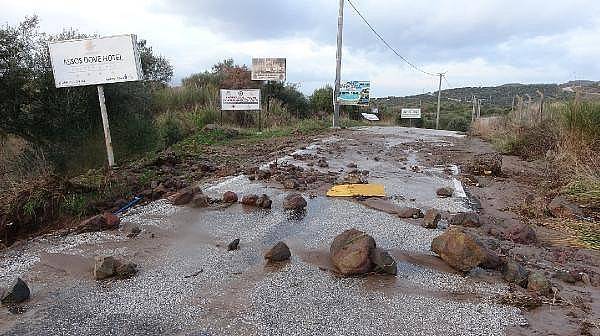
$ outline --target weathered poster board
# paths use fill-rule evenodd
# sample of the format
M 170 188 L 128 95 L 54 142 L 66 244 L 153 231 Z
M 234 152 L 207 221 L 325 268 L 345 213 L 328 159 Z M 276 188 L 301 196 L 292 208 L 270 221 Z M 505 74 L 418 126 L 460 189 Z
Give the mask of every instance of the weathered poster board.
M 251 77 L 252 80 L 269 81 L 286 81 L 286 58 L 252 58 Z
M 221 110 L 229 111 L 238 110 L 242 111 L 255 110 L 260 110 L 261 108 L 260 89 L 236 89 L 238 90 L 220 89 L 221 103 Z

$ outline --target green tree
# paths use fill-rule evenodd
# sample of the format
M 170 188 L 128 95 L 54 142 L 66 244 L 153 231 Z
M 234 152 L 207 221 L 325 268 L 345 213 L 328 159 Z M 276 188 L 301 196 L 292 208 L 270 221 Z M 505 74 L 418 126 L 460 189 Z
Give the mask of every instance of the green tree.
M 321 88 L 316 89 L 310 97 L 310 105 L 313 111 L 318 113 L 319 112 L 324 112 L 328 114 L 333 113 L 333 88 L 328 85 Z

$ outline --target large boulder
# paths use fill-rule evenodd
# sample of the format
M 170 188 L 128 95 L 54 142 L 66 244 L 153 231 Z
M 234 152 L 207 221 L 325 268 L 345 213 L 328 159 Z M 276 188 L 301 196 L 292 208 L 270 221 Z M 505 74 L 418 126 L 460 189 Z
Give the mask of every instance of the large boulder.
M 138 272 L 136 263 L 128 262 L 123 263 L 117 261 L 117 263 L 114 272 L 116 276 L 123 279 L 133 277 Z
M 471 172 L 476 175 L 491 175 L 498 176 L 502 174 L 502 155 L 498 153 L 485 153 L 481 154 L 475 154 L 470 166 Z
M 18 304 L 24 302 L 30 298 L 30 290 L 27 284 L 21 278 L 17 278 L 10 288 L 3 292 L 0 289 L 0 299 L 1 303 L 5 305 Z
M 475 238 L 459 229 L 450 229 L 443 234 L 433 239 L 431 246 L 431 250 L 440 256 L 440 258 L 456 270 L 467 272 L 484 262 L 487 257 L 487 251 Z
M 551 291 L 551 284 L 543 272 L 538 271 L 534 271 L 529 274 L 527 284 L 527 289 L 531 291 L 537 292 L 543 295 L 548 295 Z
M 342 275 L 350 275 L 365 274 L 373 270 L 373 264 L 371 260 L 371 252 L 375 249 L 376 245 L 375 240 L 367 234 L 361 231 L 354 229 L 350 229 L 336 236 L 330 247 L 330 257 L 333 264 Z
M 480 218 L 478 214 L 474 212 L 467 212 L 465 213 L 459 213 L 455 215 L 449 220 L 449 224 L 467 227 L 480 227 L 482 224 Z
M 375 248 L 371 253 L 371 260 L 374 265 L 374 271 L 380 273 L 395 275 L 397 274 L 397 264 L 395 260 L 388 252 L 384 250 L 379 248 Z
M 299 211 L 303 210 L 307 206 L 307 202 L 306 201 L 302 196 L 301 194 L 297 193 L 292 193 L 287 195 L 284 199 L 283 204 L 283 208 L 286 210 L 292 210 Z
M 576 205 L 568 201 L 565 197 L 561 196 L 556 196 L 551 202 L 548 207 L 548 211 L 555 217 L 559 218 L 563 218 L 576 219 L 584 216 L 582 210 Z
M 181 190 L 180 190 L 176 193 L 172 195 L 169 199 L 173 205 L 178 206 L 185 205 L 191 202 L 195 194 L 195 192 L 194 188 L 185 188 Z
M 289 260 L 291 256 L 291 253 L 288 246 L 283 242 L 278 242 L 278 243 L 265 253 L 264 258 L 270 262 L 279 262 L 287 260 Z

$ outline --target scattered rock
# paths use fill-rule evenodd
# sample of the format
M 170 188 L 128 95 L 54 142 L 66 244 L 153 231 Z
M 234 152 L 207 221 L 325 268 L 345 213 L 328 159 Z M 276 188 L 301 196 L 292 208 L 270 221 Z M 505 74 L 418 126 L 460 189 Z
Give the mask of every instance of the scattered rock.
M 330 257 L 333 264 L 342 275 L 349 275 L 364 274 L 372 271 L 372 262 L 370 258 L 371 253 L 375 248 L 375 241 L 372 237 L 365 233 L 355 229 L 351 229 L 343 232 L 335 238 L 330 247 Z
M 471 172 L 476 175 L 489 175 L 500 176 L 502 173 L 501 169 L 502 165 L 502 155 L 498 153 L 483 153 L 483 154 L 475 154 L 473 160 L 470 166 Z
M 551 283 L 542 272 L 536 271 L 530 273 L 528 277 L 527 284 L 527 289 L 531 291 L 537 292 L 543 295 L 548 295 L 551 291 Z
M 271 172 L 270 170 L 258 169 L 255 175 L 255 179 L 258 180 L 266 180 L 270 178 L 271 176 Z
M 568 201 L 565 197 L 561 196 L 556 196 L 551 202 L 548 207 L 548 211 L 555 217 L 560 218 L 564 218 L 575 219 L 583 217 L 584 215 L 581 209 L 576 205 Z
M 483 263 L 487 257 L 487 252 L 485 248 L 470 235 L 458 229 L 454 228 L 447 231 L 443 234 L 433 239 L 431 246 L 431 250 L 440 256 L 441 259 L 455 269 L 466 272 Z
M 178 206 L 185 205 L 191 202 L 193 198 L 195 193 L 193 188 L 183 188 L 185 189 L 179 191 L 170 197 L 170 200 L 173 205 Z
M 318 160 L 316 164 L 318 167 L 325 168 L 329 167 L 329 165 L 327 161 L 323 158 L 322 158 Z
M 397 264 L 395 260 L 388 252 L 383 250 L 379 248 L 375 248 L 371 253 L 370 257 L 372 262 L 375 266 L 375 272 L 393 275 L 397 275 Z
M 227 249 L 229 251 L 237 250 L 239 247 L 240 239 L 236 239 L 234 240 L 228 244 Z
M 411 218 L 415 219 L 419 218 L 423 218 L 424 216 L 421 210 L 417 208 L 405 207 L 401 207 L 403 208 L 398 209 L 397 216 L 401 218 Z
M 96 257 L 94 267 L 93 273 L 96 280 L 102 280 L 111 277 L 115 274 L 115 269 L 117 265 L 116 259 L 110 256 L 106 257 Z
M 262 194 L 257 200 L 256 202 L 256 206 L 265 209 L 271 209 L 272 205 L 272 201 L 266 194 Z
M 11 287 L 4 291 L 0 290 L 0 300 L 2 304 L 7 305 L 18 304 L 24 302 L 30 298 L 30 290 L 27 284 L 21 278 L 17 278 Z
M 137 226 L 133 226 L 135 227 L 132 227 L 127 235 L 128 238 L 134 238 L 138 236 L 141 232 L 142 230 Z
M 353 162 L 349 163 L 346 165 L 346 167 L 351 168 L 357 168 L 357 164 Z
M 340 184 L 366 184 L 368 183 L 368 179 L 364 175 L 359 172 L 354 172 L 356 173 L 350 173 L 346 174 L 343 178 L 340 179 Z
M 517 262 L 513 261 L 508 261 L 504 266 L 502 270 L 503 279 L 510 283 L 516 284 L 524 288 L 527 288 L 527 284 L 528 280 L 529 272 Z
M 292 193 L 287 195 L 284 199 L 283 204 L 283 208 L 286 210 L 302 210 L 307 206 L 307 202 L 306 201 L 302 196 L 301 194 L 297 193 Z
M 235 192 L 231 191 L 228 191 L 223 194 L 223 196 L 222 201 L 225 203 L 236 203 L 238 200 L 238 196 Z
M 584 285 L 589 287 L 592 286 L 591 280 L 589 275 L 586 273 L 581 273 L 581 280 L 584 284 Z
M 283 182 L 284 189 L 297 189 L 300 185 L 297 180 L 293 179 L 288 179 Z
M 505 238 L 514 242 L 522 244 L 531 244 L 537 242 L 537 237 L 535 231 L 528 225 L 524 223 L 519 223 L 513 225 L 506 230 Z
M 117 261 L 114 274 L 120 278 L 129 278 L 134 276 L 138 272 L 136 264 L 131 262 L 121 263 Z
M 437 188 L 436 194 L 440 197 L 452 197 L 452 196 L 454 193 L 454 189 L 451 187 L 443 187 L 438 189 Z
M 191 202 L 193 207 L 198 208 L 203 208 L 208 207 L 210 203 L 210 199 L 207 195 L 201 194 L 195 194 Z
M 482 224 L 480 220 L 480 218 L 478 214 L 474 212 L 468 212 L 464 213 L 459 213 L 455 215 L 449 220 L 449 224 L 467 227 L 480 227 Z
M 268 260 L 270 262 L 279 262 L 287 260 L 289 260 L 291 256 L 291 253 L 287 245 L 283 242 L 278 242 L 278 243 L 265 253 L 264 258 Z
M 254 194 L 250 194 L 248 195 L 244 195 L 242 198 L 241 203 L 248 206 L 256 206 L 257 201 L 259 197 L 259 196 Z
M 428 209 L 425 213 L 424 218 L 422 223 L 422 227 L 430 229 L 436 229 L 438 224 L 441 219 L 441 215 L 440 212 L 435 209 Z
M 85 232 L 89 232 L 110 230 L 114 230 L 118 228 L 120 223 L 119 217 L 111 213 L 107 212 L 106 213 L 100 214 L 83 221 L 77 228 L 75 231 L 79 233 Z

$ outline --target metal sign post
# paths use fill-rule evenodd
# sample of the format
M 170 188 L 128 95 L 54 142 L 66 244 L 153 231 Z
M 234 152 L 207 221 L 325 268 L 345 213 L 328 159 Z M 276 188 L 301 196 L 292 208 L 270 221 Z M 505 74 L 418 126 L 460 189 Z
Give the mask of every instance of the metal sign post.
M 98 94 L 101 114 L 102 118 L 104 133 L 106 148 L 107 150 L 108 164 L 111 168 L 115 166 L 111 137 L 110 133 L 108 117 L 105 102 L 104 90 L 102 85 L 97 85 Z

